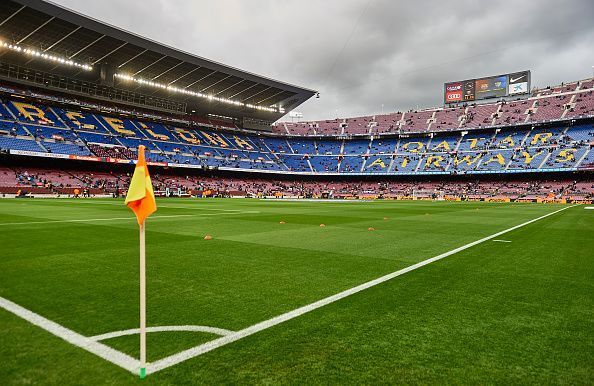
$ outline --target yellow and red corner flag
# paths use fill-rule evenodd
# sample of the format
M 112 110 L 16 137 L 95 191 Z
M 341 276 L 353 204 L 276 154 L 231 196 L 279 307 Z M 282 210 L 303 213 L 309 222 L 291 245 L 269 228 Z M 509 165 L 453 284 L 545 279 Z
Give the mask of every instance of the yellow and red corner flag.
M 143 224 L 145 219 L 157 210 L 153 189 L 146 161 L 145 156 L 145 146 L 140 145 L 138 149 L 138 158 L 134 173 L 130 183 L 125 201 L 125 203 L 135 214 L 139 225 Z
M 140 362 L 139 375 L 141 379 L 146 377 L 147 373 L 146 362 L 146 270 L 145 237 L 145 219 L 157 210 L 153 189 L 145 157 L 145 146 L 140 145 L 138 149 L 138 158 L 132 179 L 130 183 L 125 201 L 126 205 L 135 213 L 140 232 L 140 303 Z

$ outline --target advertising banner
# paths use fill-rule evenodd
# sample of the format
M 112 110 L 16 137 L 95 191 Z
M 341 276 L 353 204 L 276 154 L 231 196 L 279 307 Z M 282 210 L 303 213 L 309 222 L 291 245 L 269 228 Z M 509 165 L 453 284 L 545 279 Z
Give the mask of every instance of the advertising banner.
M 524 94 L 529 92 L 529 72 L 527 71 L 511 74 L 510 73 L 509 77 L 508 95 Z
M 461 82 L 457 82 L 455 83 L 450 83 L 445 85 L 445 103 L 459 102 L 463 100 L 463 87 Z
M 497 77 L 491 77 L 487 78 L 477 79 L 475 84 L 476 90 L 477 99 L 484 99 L 494 97 L 502 97 L 507 95 L 507 84 L 508 76 L 499 76 Z
M 464 101 L 474 101 L 475 99 L 475 81 L 473 80 L 468 80 L 463 82 L 463 89 L 464 93 L 463 97 Z
M 523 71 L 514 73 L 474 79 L 469 79 L 462 81 L 444 83 L 444 103 L 448 104 L 453 103 L 477 101 L 492 98 L 500 98 L 515 95 L 526 94 L 530 92 L 530 86 L 531 76 L 530 71 Z

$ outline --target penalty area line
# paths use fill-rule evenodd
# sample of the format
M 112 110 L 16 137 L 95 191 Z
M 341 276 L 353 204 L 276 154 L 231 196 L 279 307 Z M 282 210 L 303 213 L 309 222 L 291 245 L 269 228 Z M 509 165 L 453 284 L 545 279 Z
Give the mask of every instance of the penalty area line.
M 405 268 L 383 276 L 323 299 L 253 325 L 233 333 L 156 361 L 148 365 L 147 370 L 148 374 L 154 373 L 216 349 L 277 325 L 305 314 L 332 303 L 380 284 L 429 264 L 505 234 L 578 205 L 572 205 L 552 212 L 480 239 L 449 251 L 425 260 Z

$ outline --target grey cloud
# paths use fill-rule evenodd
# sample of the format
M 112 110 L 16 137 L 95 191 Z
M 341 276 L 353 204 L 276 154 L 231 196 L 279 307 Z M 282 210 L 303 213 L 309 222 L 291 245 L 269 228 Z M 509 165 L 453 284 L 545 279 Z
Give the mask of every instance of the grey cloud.
M 310 120 L 341 117 L 380 113 L 382 103 L 385 111 L 434 106 L 441 104 L 443 82 L 526 69 L 533 70 L 533 85 L 543 86 L 590 77 L 594 63 L 594 3 L 590 0 L 494 0 L 488 1 L 462 0 L 419 0 L 415 1 L 365 0 L 220 0 L 216 1 L 106 0 L 92 2 L 81 0 L 56 0 L 60 4 L 128 30 L 199 55 L 256 73 L 319 90 L 322 98 L 311 100 L 298 109 Z

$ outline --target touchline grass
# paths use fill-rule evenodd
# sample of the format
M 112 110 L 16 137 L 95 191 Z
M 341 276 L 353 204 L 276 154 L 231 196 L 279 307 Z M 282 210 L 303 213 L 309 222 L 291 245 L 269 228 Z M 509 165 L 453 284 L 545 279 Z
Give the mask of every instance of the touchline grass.
M 594 212 L 577 205 L 487 241 L 290 320 L 165 369 L 140 380 L 127 371 L 61 339 L 0 307 L 0 384 L 160 384 L 281 383 L 436 383 L 556 383 L 589 384 L 594 383 L 594 254 L 592 250 Z M 160 199 L 157 213 L 147 221 L 147 326 L 198 326 L 237 331 L 565 207 L 560 205 L 425 202 L 293 202 L 223 199 L 200 200 Z M 0 200 L 0 296 L 86 337 L 138 328 L 138 230 L 132 214 L 120 200 Z M 148 360 L 152 362 L 221 337 L 207 329 L 199 331 L 165 331 L 148 333 Z M 121 335 L 100 342 L 137 359 L 138 335 Z

